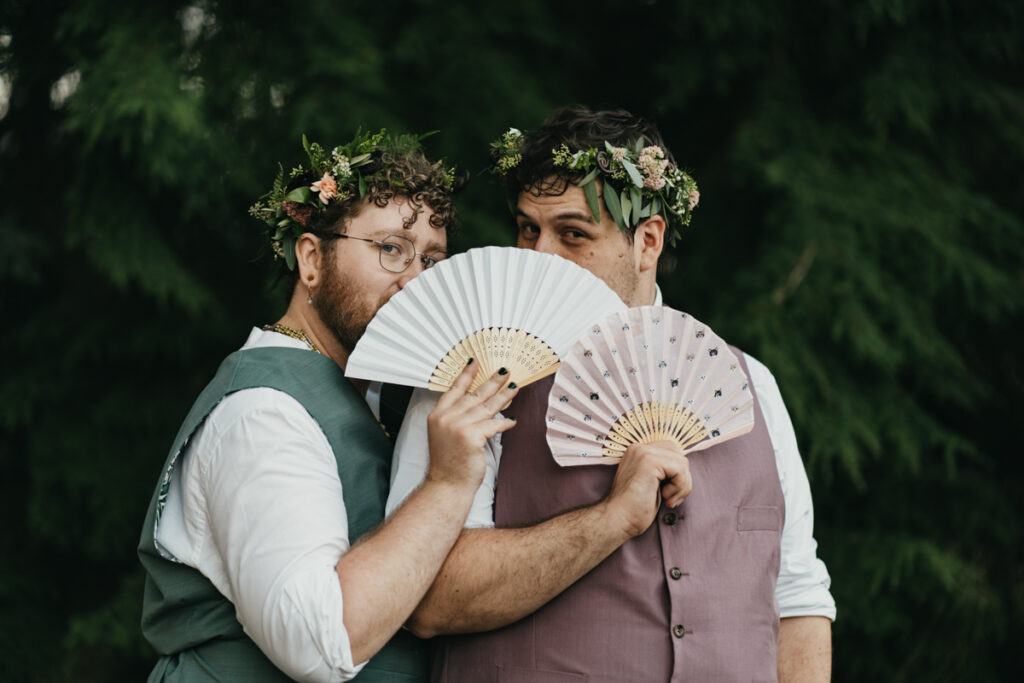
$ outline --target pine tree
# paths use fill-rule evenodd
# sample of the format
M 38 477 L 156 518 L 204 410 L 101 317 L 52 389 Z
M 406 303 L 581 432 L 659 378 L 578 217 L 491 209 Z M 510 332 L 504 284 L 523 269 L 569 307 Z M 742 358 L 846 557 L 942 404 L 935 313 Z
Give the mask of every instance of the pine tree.
M 1024 13 L 1012 0 L 783 3 L 582 2 L 345 4 L 313 0 L 294 7 L 270 3 L 6 2 L 0 12 L 0 347 L 9 363 L 0 378 L 0 490 L 5 534 L 0 540 L 1 678 L 15 681 L 140 679 L 155 659 L 138 628 L 142 577 L 134 552 L 145 507 L 171 439 L 191 402 L 223 356 L 241 343 L 250 326 L 274 320 L 284 305 L 284 284 L 273 281 L 260 228 L 245 209 L 269 187 L 278 166 L 301 162 L 301 134 L 329 143 L 349 139 L 359 126 L 406 131 L 443 130 L 427 146 L 475 175 L 459 202 L 464 224 L 455 248 L 512 241 L 503 196 L 487 176 L 487 143 L 509 126 L 534 128 L 553 107 L 574 102 L 624 107 L 658 122 L 672 150 L 701 186 L 701 204 L 680 243 L 662 257 L 661 285 L 668 302 L 691 313 L 767 364 L 777 378 L 794 421 L 815 496 L 819 553 L 830 569 L 837 603 L 835 680 L 1009 680 L 1024 675 L 1016 645 L 1023 631 L 1022 481 L 1015 424 L 1024 411 L 1020 352 L 1024 314 L 1024 68 Z

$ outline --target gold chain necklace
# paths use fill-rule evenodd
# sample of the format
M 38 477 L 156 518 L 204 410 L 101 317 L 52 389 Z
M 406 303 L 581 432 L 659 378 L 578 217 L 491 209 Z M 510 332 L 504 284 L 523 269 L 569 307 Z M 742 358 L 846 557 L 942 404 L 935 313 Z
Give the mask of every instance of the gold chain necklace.
M 280 333 L 292 338 L 302 341 L 308 345 L 312 351 L 322 354 L 305 332 L 302 330 L 297 330 L 286 326 L 280 323 L 276 323 L 272 325 L 265 325 L 262 329 L 265 331 L 271 331 Z M 390 440 L 390 434 L 385 424 L 378 418 L 378 423 L 386 435 Z
M 286 326 L 280 323 L 276 323 L 272 325 L 265 325 L 262 330 L 276 332 L 301 341 L 307 344 L 311 350 L 317 353 L 322 353 L 303 330 L 297 330 Z

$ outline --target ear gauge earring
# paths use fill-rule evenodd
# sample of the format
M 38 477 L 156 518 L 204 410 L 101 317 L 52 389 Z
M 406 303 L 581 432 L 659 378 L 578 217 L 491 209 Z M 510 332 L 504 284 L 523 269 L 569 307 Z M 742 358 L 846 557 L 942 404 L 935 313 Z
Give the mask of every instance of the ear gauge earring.
M 310 284 L 307 284 L 307 304 L 312 305 L 313 302 Z M 314 278 L 313 274 L 309 274 L 306 278 L 311 283 Z

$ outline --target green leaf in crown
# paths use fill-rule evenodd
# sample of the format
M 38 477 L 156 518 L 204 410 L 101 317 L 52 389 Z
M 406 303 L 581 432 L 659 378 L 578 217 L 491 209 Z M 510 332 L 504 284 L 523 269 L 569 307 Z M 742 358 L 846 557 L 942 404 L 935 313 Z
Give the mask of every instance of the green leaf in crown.
M 670 244 L 680 237 L 679 229 L 690 224 L 693 211 L 699 201 L 699 191 L 693 178 L 667 159 L 663 149 L 656 145 L 645 145 L 641 138 L 624 147 L 617 147 L 606 141 L 603 150 L 590 149 L 572 150 L 564 144 L 552 151 L 552 164 L 579 173 L 580 179 L 575 183 L 584 191 L 588 206 L 595 220 L 600 221 L 599 197 L 594 183 L 599 177 L 605 185 L 603 196 L 609 213 L 621 231 L 627 232 L 633 229 L 643 220 L 667 210 L 678 223 L 669 236 Z M 503 177 L 521 163 L 522 132 L 511 127 L 497 140 L 491 144 L 492 156 L 495 160 L 492 172 Z

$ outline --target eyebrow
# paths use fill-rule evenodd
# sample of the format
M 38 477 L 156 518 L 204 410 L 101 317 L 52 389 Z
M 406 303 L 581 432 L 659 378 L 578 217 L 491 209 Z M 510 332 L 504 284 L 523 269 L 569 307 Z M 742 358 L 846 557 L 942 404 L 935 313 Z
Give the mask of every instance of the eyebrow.
M 442 252 L 447 254 L 447 250 L 446 246 L 442 246 L 441 243 L 435 240 L 431 240 L 426 244 L 422 253 L 426 253 L 427 254 L 437 252 Z
M 578 210 L 570 210 L 555 215 L 553 219 L 560 220 L 581 220 L 592 224 L 596 224 L 596 222 L 593 218 L 592 214 Z M 521 210 L 517 208 L 516 212 L 516 216 L 520 216 L 532 220 L 532 217 L 529 216 Z
M 447 254 L 447 248 L 442 246 L 441 242 L 434 240 L 429 240 L 424 247 L 419 253 L 427 254 L 439 251 Z M 375 239 L 381 239 L 393 235 L 409 238 L 412 237 L 401 232 L 396 232 L 392 229 L 383 228 L 372 233 L 371 236 Z M 411 228 L 402 228 L 405 230 L 411 230 Z M 413 241 L 415 246 L 415 239 Z

